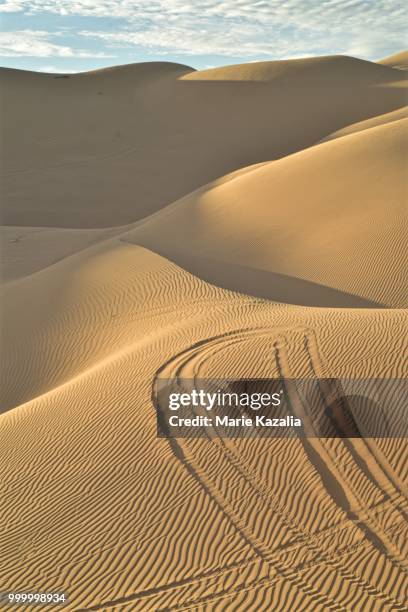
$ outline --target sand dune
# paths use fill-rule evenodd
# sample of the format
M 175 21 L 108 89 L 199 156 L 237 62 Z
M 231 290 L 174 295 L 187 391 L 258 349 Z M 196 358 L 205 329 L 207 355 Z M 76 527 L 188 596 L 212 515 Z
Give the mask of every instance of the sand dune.
M 100 230 L 76 230 L 59 228 L 14 226 L 0 226 L 0 241 L 2 246 L 1 269 L 0 278 L 5 282 L 18 279 L 45 268 L 70 255 L 108 238 L 109 236 L 122 233 L 123 229 L 119 228 Z
M 401 311 L 331 310 L 282 306 L 230 293 L 205 284 L 154 253 L 113 240 L 109 248 L 81 255 L 81 278 L 73 262 L 63 275 L 61 264 L 32 276 L 31 292 L 21 296 L 21 309 L 29 294 L 36 302 L 34 287 L 54 305 L 52 320 L 30 321 L 19 332 L 27 338 L 5 354 L 14 358 L 6 378 L 15 384 L 9 391 L 9 406 L 26 401 L 3 416 L 2 464 L 9 466 L 3 482 L 6 533 L 2 536 L 3 558 L 0 567 L 2 582 L 15 588 L 34 583 L 39 588 L 66 588 L 78 609 L 120 609 L 125 604 L 143 609 L 167 609 L 177 605 L 249 605 L 249 601 L 274 601 L 280 607 L 289 595 L 301 607 L 337 605 L 344 602 L 392 610 L 405 599 L 404 585 L 400 578 L 403 493 L 394 485 L 407 477 L 402 441 L 379 441 L 375 453 L 386 456 L 387 476 L 378 468 L 364 476 L 354 453 L 373 455 L 365 446 L 352 450 L 338 440 L 305 447 L 298 441 L 232 441 L 227 444 L 180 441 L 187 468 L 176 458 L 180 454 L 165 441 L 153 441 L 155 420 L 150 401 L 151 385 L 157 371 L 167 362 L 166 376 L 172 373 L 174 363 L 180 375 L 288 376 L 342 375 L 406 376 L 397 360 L 406 318 Z M 57 306 L 49 287 L 45 295 L 44 274 L 63 280 L 66 290 Z M 327 468 L 336 480 L 333 489 L 319 477 L 320 464 L 311 462 L 309 456 L 323 457 L 331 455 Z M 338 471 L 338 456 L 354 503 L 352 510 L 337 500 L 337 487 L 346 486 Z M 192 345 L 206 339 L 198 352 Z M 44 301 L 33 310 L 44 313 Z M 369 542 L 366 532 L 382 545 Z M 313 356 L 311 370 L 306 351 Z
M 69 596 L 68 610 L 390 610 L 407 609 L 407 468 L 405 439 L 396 437 L 276 439 L 158 439 L 152 389 L 158 378 L 321 378 L 316 409 L 326 418 L 338 393 L 332 378 L 407 378 L 407 290 L 406 123 L 400 70 L 352 58 L 326 57 L 284 62 L 264 62 L 196 72 L 185 66 L 164 63 L 133 65 L 62 77 L 8 70 L 1 75 L 9 87 L 2 100 L 12 121 L 3 127 L 7 159 L 1 163 L 5 178 L 2 235 L 2 319 L 0 449 L 1 480 L 0 590 L 65 591 Z M 404 409 L 394 398 L 372 415 L 373 432 L 400 414 L 404 431 Z M 291 407 L 313 429 L 312 414 L 289 385 Z
M 280 158 L 314 144 L 329 134 L 350 124 L 400 108 L 406 103 L 400 70 L 348 57 L 325 57 L 283 62 L 264 62 L 199 72 L 176 64 L 140 64 L 76 75 L 50 75 L 8 70 L 1 72 L 2 109 L 12 119 L 2 126 L 5 158 L 1 163 L 3 178 L 3 224 L 56 227 L 105 227 L 130 223 L 159 209 L 204 184 L 232 171 L 258 162 Z M 29 94 L 30 106 L 25 103 Z
M 103 229 L 73 229 L 42 227 L 18 226 L 0 226 L 1 259 L 0 264 L 0 277 L 3 283 L 21 278 L 43 269 L 53 264 L 94 244 L 105 240 L 112 236 L 124 234 L 131 228 L 137 226 L 137 222 L 129 225 Z M 221 184 L 232 180 L 238 176 L 262 166 L 268 162 L 261 163 L 247 168 L 245 167 L 218 179 L 216 184 Z
M 348 126 L 331 134 L 320 141 L 322 142 L 326 142 L 335 138 L 344 136 L 389 123 L 407 118 L 408 114 L 408 107 L 406 106 L 394 111 L 365 120 Z
M 304 82 L 313 86 L 320 85 L 327 86 L 331 81 L 336 86 L 349 84 L 354 81 L 358 83 L 365 82 L 369 84 L 387 82 L 391 75 L 374 63 L 352 57 L 338 55 L 289 60 L 257 62 L 246 64 L 237 64 L 223 67 L 191 72 L 183 76 L 182 80 L 201 80 L 210 81 L 214 80 L 231 81 L 268 81 L 281 84 L 286 81 Z M 402 59 L 403 53 L 378 63 L 383 64 Z
M 6 409 L 32 399 L 60 385 L 133 343 L 157 333 L 160 337 L 179 323 L 180 310 L 186 303 L 193 326 L 198 325 L 193 312 L 208 311 L 210 319 L 218 300 L 231 299 L 231 294 L 199 280 L 165 259 L 149 251 L 115 238 L 110 241 L 83 251 L 24 279 L 6 285 L 2 293 L 3 315 L 8 324 L 3 330 L 2 373 L 3 405 Z M 347 328 L 354 317 L 360 322 L 370 319 L 368 312 L 350 309 L 350 313 L 339 311 Z M 402 314 L 385 312 L 382 316 L 375 308 L 372 320 L 380 322 L 394 316 L 397 326 L 402 324 Z M 383 356 L 385 370 L 394 367 L 395 351 L 385 338 L 380 341 L 389 344 L 389 365 L 385 366 L 387 356 Z M 289 306 L 271 303 L 270 309 L 277 316 Z M 307 314 L 309 310 L 295 307 L 294 311 Z M 333 355 L 329 362 L 333 368 L 337 357 Z M 395 341 L 401 341 L 402 326 Z M 364 333 L 362 353 L 368 338 Z M 360 358 L 356 356 L 353 362 L 356 368 Z M 379 348 L 372 347 L 374 359 Z M 255 298 L 247 296 L 251 305 Z M 211 300 L 205 294 L 212 291 Z M 170 280 L 166 281 L 166 275 L 171 273 Z M 162 272 L 163 265 L 168 272 Z M 339 368 L 343 362 L 340 356 Z
M 408 67 L 408 51 L 402 51 L 404 52 L 397 53 L 378 61 L 378 63 L 383 65 L 388 66 L 399 69 L 406 70 Z
M 399 120 L 325 143 L 255 169 L 221 185 L 213 183 L 148 219 L 122 238 L 158 251 L 208 280 L 229 288 L 245 291 L 250 281 L 251 293 L 280 301 L 311 305 L 351 306 L 365 304 L 353 302 L 352 295 L 366 300 L 366 306 L 377 304 L 395 307 L 406 307 L 408 291 L 403 279 L 407 264 L 405 244 L 407 233 L 406 185 L 403 180 L 407 155 L 404 131 L 408 120 Z M 312 283 L 338 290 L 326 294 Z M 254 284 L 250 269 L 263 272 Z

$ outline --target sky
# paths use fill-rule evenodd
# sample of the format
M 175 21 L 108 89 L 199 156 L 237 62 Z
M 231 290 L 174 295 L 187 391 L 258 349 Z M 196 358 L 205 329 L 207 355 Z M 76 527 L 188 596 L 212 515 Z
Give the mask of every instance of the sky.
M 333 54 L 344 54 L 371 60 L 375 60 L 407 48 L 408 4 L 401 0 L 0 0 L 0 66 L 48 72 L 77 72 L 115 65 L 148 61 L 170 61 L 185 64 L 198 69 L 244 62 L 284 59 Z

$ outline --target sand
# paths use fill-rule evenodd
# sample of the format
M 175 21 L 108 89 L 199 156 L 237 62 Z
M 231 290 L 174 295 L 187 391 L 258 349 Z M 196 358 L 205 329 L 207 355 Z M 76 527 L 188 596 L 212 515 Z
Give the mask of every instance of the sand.
M 139 64 L 75 75 L 55 75 L 3 70 L 0 76 L 3 113 L 16 119 L 2 124 L 3 225 L 79 228 L 111 227 L 131 223 L 159 209 L 220 176 L 255 163 L 277 159 L 311 146 L 329 134 L 350 124 L 401 108 L 406 102 L 406 91 L 403 86 L 404 73 L 389 67 L 347 57 L 328 57 L 284 62 L 263 62 L 198 72 L 176 64 Z M 30 109 L 27 113 L 27 96 L 30 100 Z
M 5 70 L 2 77 L 9 85 L 3 102 L 13 120 L 4 128 L 5 146 L 2 245 L 2 318 L 0 452 L 1 478 L 0 589 L 67 591 L 70 610 L 404 610 L 407 602 L 407 464 L 404 438 L 158 440 L 151 388 L 157 377 L 380 377 L 407 377 L 407 284 L 406 127 L 401 70 L 352 58 L 328 57 L 227 67 L 199 72 L 173 64 L 143 64 L 63 77 Z
M 408 267 L 406 244 L 408 218 L 406 205 L 407 183 L 403 181 L 408 153 L 406 134 L 408 119 L 403 119 L 345 136 L 255 168 L 220 185 L 216 181 L 143 222 L 135 229 L 123 236 L 124 240 L 143 245 L 204 276 L 208 280 L 236 290 L 246 290 L 246 281 L 251 282 L 251 293 L 279 301 L 315 306 L 369 306 L 408 307 L 407 286 L 399 282 Z M 257 284 L 251 271 L 258 274 Z
M 383 65 L 388 66 L 399 69 L 404 70 L 408 69 L 408 51 L 404 51 L 394 54 L 383 59 L 378 62 Z

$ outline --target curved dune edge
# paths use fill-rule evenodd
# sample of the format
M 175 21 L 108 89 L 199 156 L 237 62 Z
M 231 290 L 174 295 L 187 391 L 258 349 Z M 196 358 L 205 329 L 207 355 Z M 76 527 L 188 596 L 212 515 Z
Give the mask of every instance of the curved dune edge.
M 346 127 L 331 134 L 324 138 L 321 142 L 327 142 L 336 138 L 342 137 L 376 127 L 404 119 L 408 118 L 408 107 L 406 106 L 389 113 L 386 113 Z
M 304 305 L 406 307 L 406 287 L 395 280 L 403 277 L 407 263 L 404 254 L 406 217 L 404 205 L 404 154 L 406 121 L 401 108 L 388 121 L 353 127 L 344 142 L 334 138 L 322 149 L 320 145 L 280 161 L 262 163 L 241 169 L 204 186 L 145 219 L 130 225 L 106 230 L 66 230 L 59 228 L 2 228 L 4 281 L 22 278 L 92 245 L 117 236 L 128 242 L 138 243 L 161 253 L 206 280 L 225 287 L 278 301 L 302 304 L 303 295 L 310 294 L 310 301 Z M 336 241 L 320 244 L 313 236 L 326 235 L 331 231 L 335 231 Z M 366 159 L 367 178 L 358 168 L 357 161 L 363 155 Z M 297 211 L 306 185 L 308 196 L 301 214 Z M 349 215 L 359 219 L 353 233 L 348 226 Z M 296 227 L 292 221 L 295 215 L 297 227 L 293 236 L 287 241 L 287 228 Z M 345 256 L 350 260 L 351 268 L 343 265 Z M 245 216 L 245 234 L 239 226 Z M 353 192 L 349 195 L 347 186 L 353 182 Z M 359 232 L 359 223 L 363 224 L 365 236 Z M 254 242 L 248 252 L 247 242 Z M 342 215 L 347 225 L 340 224 Z M 235 265 L 237 281 L 233 281 Z M 175 228 L 169 233 L 169 223 Z M 363 266 L 355 266 L 360 260 Z
M 349 78 L 370 79 L 373 74 L 379 81 L 387 73 L 378 65 L 394 58 L 390 58 L 376 63 L 344 55 L 331 55 L 327 56 L 310 57 L 297 59 L 272 61 L 261 61 L 241 64 L 237 64 L 191 72 L 180 78 L 188 80 L 265 81 L 280 81 L 284 79 L 306 79 L 315 86 L 317 82 L 340 80 L 344 82 Z M 393 67 L 391 64 L 385 67 Z M 399 59 L 399 55 L 395 57 Z
M 3 316 L 8 324 L 3 330 L 2 373 L 3 405 L 6 409 L 31 399 L 52 389 L 126 347 L 153 335 L 165 336 L 166 331 L 179 323 L 180 309 L 187 308 L 186 316 L 198 334 L 198 314 L 202 311 L 211 316 L 219 311 L 215 306 L 219 300 L 222 315 L 222 305 L 225 300 L 270 306 L 276 316 L 286 312 L 291 321 L 291 313 L 297 313 L 302 318 L 313 312 L 321 321 L 334 319 L 328 326 L 337 329 L 341 319 L 347 327 L 354 317 L 357 326 L 373 321 L 402 321 L 404 311 L 388 310 L 303 308 L 280 304 L 230 292 L 204 282 L 162 257 L 143 248 L 112 239 L 110 242 L 95 246 L 27 278 L 5 286 L 2 300 Z M 396 349 L 390 346 L 388 359 L 384 356 L 384 365 L 372 363 L 372 370 L 387 377 L 387 368 L 395 368 Z M 334 354 L 329 366 L 336 372 L 343 362 L 340 354 L 338 365 Z M 353 376 L 353 367 L 344 364 L 348 375 Z M 396 338 L 400 343 L 403 337 L 398 329 Z M 357 357 L 350 362 L 359 369 Z M 367 359 L 373 354 L 367 345 Z M 25 307 L 30 302 L 30 312 Z
M 377 63 L 387 66 L 395 68 L 404 70 L 408 69 L 408 51 L 404 51 L 392 55 L 378 61 Z
M 147 219 L 121 238 L 126 241 L 145 246 L 160 253 L 208 281 L 225 287 L 284 302 L 303 304 L 303 296 L 316 296 L 312 305 L 348 306 L 362 305 L 347 299 L 347 295 L 354 295 L 367 300 L 366 306 L 406 307 L 407 287 L 403 280 L 408 262 L 404 254 L 407 231 L 404 174 L 407 119 L 402 119 L 327 142 L 255 169 L 221 185 L 214 183 Z M 314 283 L 337 290 L 338 296 L 327 296 L 313 287 Z M 249 279 L 252 283 L 247 287 L 244 282 Z
M 190 192 L 228 173 L 253 164 L 281 158 L 311 146 L 330 134 L 351 124 L 401 108 L 406 102 L 402 72 L 390 67 L 342 56 L 280 62 L 264 62 L 207 71 L 194 71 L 186 66 L 165 63 L 132 65 L 70 76 L 32 73 L 8 69 L 0 72 L 3 111 L 12 119 L 3 126 L 2 169 L 2 207 L 3 223 L 11 226 L 80 228 L 85 229 L 127 225 L 153 213 Z M 28 96 L 31 101 L 28 109 L 25 102 Z
M 179 323 L 180 309 L 186 308 L 186 315 L 194 329 L 198 327 L 199 315 L 207 313 L 210 319 L 218 300 L 222 317 L 223 303 L 259 304 L 261 309 L 270 307 L 276 317 L 296 321 L 297 315 L 301 319 L 316 316 L 322 321 L 333 320 L 328 327 L 339 328 L 342 320 L 347 327 L 354 318 L 357 327 L 363 324 L 369 327 L 369 321 L 397 322 L 402 325 L 404 311 L 388 310 L 303 308 L 270 302 L 229 292 L 204 282 L 165 259 L 143 248 L 119 242 L 113 239 L 110 243 L 98 246 L 72 257 L 25 280 L 6 287 L 3 298 L 3 316 L 9 322 L 3 333 L 2 372 L 3 405 L 7 408 L 29 400 L 82 373 L 88 368 L 133 344 L 156 335 L 160 338 Z M 389 346 L 388 356 L 377 372 L 382 376 L 399 375 L 398 366 L 394 364 L 397 349 Z M 340 376 L 343 357 L 334 355 L 329 361 L 333 376 Z M 358 370 L 358 376 L 364 376 L 370 372 L 360 372 L 359 359 L 356 355 L 349 365 L 345 364 L 344 376 L 353 376 L 352 363 Z M 377 348 L 367 346 L 367 359 L 376 354 Z M 303 365 L 301 360 L 297 375 L 301 376 Z M 400 331 L 396 331 L 396 340 L 401 341 Z M 26 312 L 25 305 L 30 301 L 30 312 Z M 377 371 L 374 361 L 371 371 Z
M 109 240 L 113 237 L 125 234 L 131 229 L 144 222 L 144 219 L 127 225 L 103 229 L 70 229 L 52 227 L 6 226 L 0 226 L 0 240 L 2 247 L 1 269 L 0 278 L 2 284 L 13 281 L 20 280 L 53 265 L 70 256 L 78 253 L 96 244 Z M 248 167 L 241 168 L 217 179 L 217 185 L 223 184 L 248 172 L 254 171 L 269 162 L 261 162 Z M 197 193 L 206 191 L 207 185 L 198 189 Z M 178 205 L 177 201 L 168 206 L 167 210 Z

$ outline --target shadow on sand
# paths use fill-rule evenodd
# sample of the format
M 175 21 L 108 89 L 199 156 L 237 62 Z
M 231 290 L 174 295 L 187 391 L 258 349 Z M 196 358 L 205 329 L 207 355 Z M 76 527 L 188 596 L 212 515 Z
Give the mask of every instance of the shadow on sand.
M 378 303 L 359 296 L 296 277 L 250 267 L 210 258 L 194 256 L 187 253 L 175 252 L 173 248 L 170 254 L 166 249 L 154 248 L 154 251 L 172 261 L 180 267 L 196 276 L 200 279 L 224 289 L 242 293 L 256 297 L 289 304 L 312 307 L 355 308 L 387 308 L 384 304 Z

